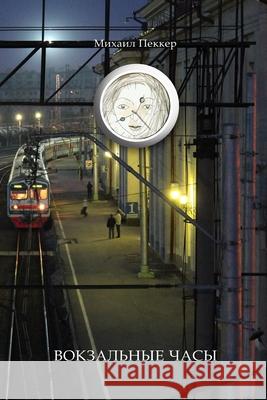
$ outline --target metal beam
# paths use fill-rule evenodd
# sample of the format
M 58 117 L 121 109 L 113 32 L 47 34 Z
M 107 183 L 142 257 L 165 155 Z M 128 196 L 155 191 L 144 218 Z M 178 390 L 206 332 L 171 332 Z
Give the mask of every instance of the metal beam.
M 109 42 L 110 38 L 110 0 L 105 0 L 105 42 Z M 106 47 L 105 49 L 104 68 L 104 76 L 106 76 L 110 71 L 110 52 L 109 47 Z
M 20 68 L 26 64 L 28 60 L 34 56 L 39 50 L 41 48 L 36 48 L 30 52 L 13 70 L 0 82 L 0 88 L 17 72 Z
M 102 290 L 133 289 L 161 289 L 170 288 L 187 289 L 191 289 L 197 291 L 206 290 L 215 291 L 221 288 L 217 285 L 205 285 L 183 284 L 176 283 L 172 284 L 145 284 L 140 284 L 76 284 L 54 284 L 56 285 L 48 284 L 43 285 L 39 284 L 16 284 L 18 285 L 10 284 L 1 284 L 0 289 L 51 289 L 55 288 L 55 289 L 78 290 L 76 289 L 89 290 L 102 289 Z
M 87 106 L 92 107 L 94 102 L 90 101 L 76 101 L 56 102 L 51 102 L 51 103 L 36 101 L 0 101 L 0 106 L 17 106 L 15 105 L 22 106 L 56 106 L 54 107 L 63 106 Z
M 207 237 L 214 242 L 218 243 L 215 238 L 184 211 L 173 202 L 169 198 L 150 182 L 148 181 L 134 169 L 118 156 L 110 149 L 103 143 L 90 133 L 86 132 L 64 132 L 66 133 L 59 134 L 58 138 L 59 137 L 82 136 L 87 137 L 94 143 L 103 150 L 109 152 L 114 160 L 115 160 L 124 168 L 133 175 L 141 182 L 145 185 L 153 192 L 185 219 L 189 223 L 193 225 Z M 43 133 L 42 135 L 38 136 L 39 139 L 50 138 L 56 138 L 55 134 L 51 135 Z
M 15 105 L 24 106 L 56 106 L 54 107 L 61 106 L 84 106 L 91 107 L 94 105 L 93 101 L 72 101 L 50 102 L 49 103 L 47 99 L 45 102 L 35 101 L 0 101 L 0 105 L 9 106 L 17 106 Z M 200 107 L 223 108 L 243 108 L 250 107 L 254 106 L 254 103 L 243 102 L 239 103 L 223 102 L 218 103 L 206 102 L 180 102 L 180 107 Z
M 97 55 L 102 49 L 100 48 L 80 66 L 65 82 L 54 92 L 45 100 L 45 103 L 48 103 L 51 98 L 52 98 L 66 86 L 81 70 Z M 59 105 L 62 105 L 63 102 L 58 102 L 55 104 Z M 80 105 L 80 102 L 77 104 Z M 50 102 L 49 105 L 51 104 Z
M 46 69 L 46 48 L 42 48 L 41 51 L 41 67 L 40 86 L 40 103 L 44 103 L 45 99 L 45 87 Z
M 45 96 L 45 88 L 46 68 L 46 48 L 44 47 L 42 47 L 41 52 L 41 68 L 40 87 L 40 102 L 44 102 Z M 46 5 L 45 0 L 42 0 L 42 42 L 44 42 L 45 36 L 45 13 Z
M 178 92 L 179 98 L 180 98 L 182 94 L 185 89 L 188 82 L 191 77 L 192 74 L 196 66 L 197 62 L 198 59 L 201 53 L 199 52 L 197 52 L 197 53 L 194 57 L 187 71 L 186 70 L 186 74 L 179 88 L 178 87 Z
M 44 47 L 49 48 L 99 48 L 96 44 L 95 40 L 83 41 L 84 40 L 76 41 L 8 41 L 0 40 L 0 48 L 40 48 Z M 177 41 L 177 48 L 248 48 L 252 45 L 257 43 L 252 41 L 240 42 L 215 42 L 217 41 L 209 42 L 195 42 Z M 110 44 L 109 48 L 119 48 L 122 40 L 113 40 Z M 149 43 L 157 45 L 159 41 L 153 40 L 149 40 Z M 168 41 L 162 40 L 161 42 L 163 45 L 170 42 Z M 136 50 L 136 47 L 130 47 L 126 50 Z M 137 39 L 132 41 L 138 44 L 139 42 Z
M 172 201 L 162 192 L 150 182 L 147 180 L 134 169 L 118 156 L 110 149 L 103 143 L 90 133 L 86 132 L 72 133 L 74 132 L 69 132 L 58 135 L 60 137 L 81 136 L 88 137 L 92 142 L 97 144 L 102 150 L 107 151 L 111 154 L 113 159 L 117 161 L 120 165 L 133 175 L 141 182 L 145 185 L 154 193 L 173 209 L 180 215 L 188 222 L 194 226 L 208 238 L 213 242 L 218 243 L 214 237 L 195 220 L 191 217 L 183 210 L 179 207 Z M 43 134 L 40 138 L 44 138 Z M 51 137 L 49 134 L 47 137 Z M 52 136 L 55 138 L 55 135 Z

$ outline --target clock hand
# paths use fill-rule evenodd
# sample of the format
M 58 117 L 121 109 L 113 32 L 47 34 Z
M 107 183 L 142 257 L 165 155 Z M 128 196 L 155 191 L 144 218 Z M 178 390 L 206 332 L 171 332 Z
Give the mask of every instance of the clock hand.
M 139 105 L 136 111 L 136 114 L 138 112 L 141 105 L 145 100 L 145 99 L 143 95 L 139 100 Z
M 139 119 L 147 126 L 149 130 L 151 129 L 149 125 L 141 118 L 143 117 L 140 117 L 140 116 L 136 111 L 132 110 L 133 113 L 138 116 Z
M 114 122 L 124 121 L 124 120 L 132 115 L 133 115 L 133 113 L 125 117 L 121 117 L 117 120 Z

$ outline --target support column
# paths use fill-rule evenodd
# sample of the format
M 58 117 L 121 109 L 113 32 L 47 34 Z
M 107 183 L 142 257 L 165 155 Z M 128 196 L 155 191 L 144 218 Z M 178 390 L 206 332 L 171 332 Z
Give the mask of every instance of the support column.
M 20 120 L 18 121 L 19 135 L 19 147 L 21 147 L 22 141 L 22 121 Z
M 252 274 L 256 272 L 256 190 L 256 78 L 254 73 L 247 75 L 247 102 L 254 102 L 254 107 L 247 108 L 247 127 L 245 143 L 245 180 L 244 185 L 243 234 L 244 252 L 243 250 L 244 264 L 244 273 Z M 256 278 L 252 276 L 243 277 L 244 291 L 243 310 L 244 328 L 243 326 L 244 360 L 255 360 L 255 341 L 248 340 L 256 327 Z
M 215 150 L 215 143 L 212 138 L 203 139 L 202 135 L 208 136 L 216 132 L 215 122 L 213 113 L 206 115 L 198 109 L 197 122 L 197 140 L 196 155 L 196 188 L 197 192 L 196 207 L 196 215 L 198 224 L 205 228 L 210 234 L 214 236 L 215 228 L 215 160 L 216 155 Z M 215 309 L 216 305 L 215 292 L 211 290 L 196 290 L 195 295 L 195 324 L 194 345 L 195 349 L 211 350 L 215 349 Z M 215 256 L 215 247 L 213 242 L 200 231 L 196 229 L 196 264 L 195 283 L 198 285 L 213 285 L 216 283 L 215 278 L 216 267 Z
M 86 159 L 85 154 L 86 156 L 85 149 L 85 138 L 83 137 L 80 139 L 82 140 L 81 147 L 81 163 L 83 170 L 83 174 L 85 171 L 85 157 Z
M 223 254 L 221 278 L 222 289 L 221 300 L 221 360 L 242 360 L 242 285 L 241 244 L 240 196 L 240 155 L 239 134 L 237 125 L 231 124 L 225 124 L 223 135 L 223 154 L 222 152 L 223 174 L 222 207 L 223 207 L 222 218 L 222 228 Z
M 154 278 L 154 273 L 149 269 L 148 260 L 148 231 L 147 198 L 147 193 L 146 186 L 140 181 L 140 230 L 141 238 L 140 243 L 141 249 L 141 260 L 140 271 L 138 274 L 138 278 Z M 141 148 L 143 149 L 139 149 L 139 172 L 142 176 L 146 178 L 145 148 Z
M 81 181 L 83 178 L 83 172 L 82 155 L 82 137 L 80 137 L 79 140 L 79 177 Z
M 255 6 L 258 16 L 256 36 L 255 38 L 257 43 L 256 49 L 256 59 L 255 68 L 257 84 L 257 111 L 256 115 L 257 123 L 257 163 L 258 167 L 257 176 L 257 200 L 256 219 L 257 229 L 256 233 L 257 251 L 257 272 L 262 273 L 266 273 L 267 235 L 267 170 L 266 166 L 267 152 L 267 114 L 266 110 L 267 98 L 267 85 L 266 74 L 267 52 L 267 5 L 263 2 L 257 2 Z M 266 311 L 267 297 L 267 280 L 264 276 L 263 278 L 257 278 L 257 317 L 256 328 L 260 327 L 264 332 L 264 341 L 266 344 L 267 324 L 267 315 Z M 267 354 L 267 349 L 259 344 L 257 347 L 256 360 L 266 360 Z
M 93 144 L 93 200 L 95 201 L 99 200 L 98 191 L 98 161 L 97 150 L 97 146 L 95 142 Z M 94 125 L 94 132 L 96 136 L 96 125 Z
M 112 156 L 109 160 L 108 164 L 108 170 L 109 178 L 108 176 L 109 188 L 109 195 L 111 199 L 113 194 L 113 192 L 112 194 L 113 178 L 113 169 L 112 171 L 113 165 L 113 161 Z M 112 151 L 113 149 L 112 142 L 110 139 L 109 143 L 109 147 Z

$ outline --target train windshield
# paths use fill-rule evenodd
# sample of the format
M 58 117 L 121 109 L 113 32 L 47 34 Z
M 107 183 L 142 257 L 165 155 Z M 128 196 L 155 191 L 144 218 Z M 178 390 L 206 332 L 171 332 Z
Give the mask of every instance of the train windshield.
M 36 185 L 32 185 L 31 189 L 29 189 L 29 198 L 31 199 L 42 200 L 46 200 L 48 197 L 48 189 L 45 185 L 41 184 L 34 184 Z
M 27 187 L 25 184 L 21 183 L 13 183 L 15 184 L 11 184 L 10 189 L 11 190 L 10 194 L 10 198 L 13 200 L 26 200 L 27 198 Z
M 25 190 L 12 190 L 10 196 L 12 200 L 26 200 L 27 198 L 27 191 Z

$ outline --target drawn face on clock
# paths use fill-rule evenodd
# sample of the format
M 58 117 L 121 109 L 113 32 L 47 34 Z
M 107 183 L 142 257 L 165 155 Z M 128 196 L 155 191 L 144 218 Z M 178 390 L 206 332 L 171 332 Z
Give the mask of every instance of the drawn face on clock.
M 135 139 L 145 138 L 152 136 L 160 130 L 165 123 L 169 115 L 170 101 L 167 93 L 162 84 L 156 79 L 148 74 L 138 73 L 132 73 L 123 76 L 114 81 L 108 88 L 105 93 L 103 100 L 103 114 L 106 121 L 110 127 L 116 134 L 126 138 Z

